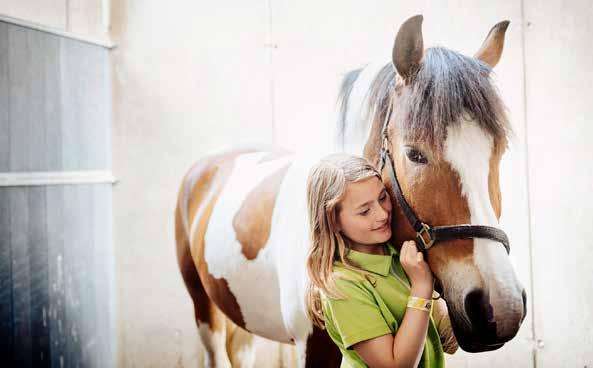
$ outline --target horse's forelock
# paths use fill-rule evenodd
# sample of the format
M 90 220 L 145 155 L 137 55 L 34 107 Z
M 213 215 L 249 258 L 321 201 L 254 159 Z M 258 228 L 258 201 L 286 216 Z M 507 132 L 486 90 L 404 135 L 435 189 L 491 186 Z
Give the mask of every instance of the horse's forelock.
M 491 69 L 488 65 L 474 58 L 440 47 L 426 49 L 421 67 L 409 85 L 404 88 L 394 107 L 396 121 L 404 137 L 423 140 L 440 147 L 446 138 L 447 128 L 452 124 L 471 119 L 492 135 L 495 141 L 505 140 L 511 131 L 506 114 L 506 109 L 490 79 Z
M 403 136 L 413 140 L 421 140 L 440 148 L 445 139 L 448 126 L 470 119 L 474 121 L 491 134 L 496 142 L 504 142 L 512 131 L 509 125 L 505 107 L 490 79 L 491 69 L 488 65 L 478 60 L 441 47 L 435 47 L 426 49 L 421 67 L 409 85 L 403 88 L 394 105 L 394 124 L 397 124 Z M 388 107 L 392 100 L 397 75 L 391 62 L 380 69 L 370 86 L 367 95 L 366 118 L 383 123 L 388 112 Z M 347 92 L 353 80 L 345 78 L 341 96 L 347 100 Z M 347 109 L 343 98 L 342 114 Z M 361 71 L 356 70 L 356 75 Z

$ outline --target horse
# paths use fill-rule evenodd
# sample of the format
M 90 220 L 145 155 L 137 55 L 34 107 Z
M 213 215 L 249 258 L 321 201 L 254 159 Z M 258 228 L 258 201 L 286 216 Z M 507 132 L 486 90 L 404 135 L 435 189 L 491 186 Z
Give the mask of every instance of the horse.
M 310 168 L 318 159 L 278 149 L 261 149 L 257 147 L 224 150 L 204 156 L 186 172 L 179 189 L 175 214 L 176 251 L 181 274 L 194 304 L 195 318 L 205 350 L 206 366 L 227 367 L 232 364 L 248 366 L 254 363 L 249 358 L 239 362 L 232 351 L 248 349 L 251 340 L 246 336 L 235 342 L 229 340 L 230 331 L 245 331 L 278 342 L 295 345 L 298 367 L 338 367 L 342 356 L 324 331 L 314 328 L 305 310 L 305 294 L 308 284 L 305 262 L 309 245 L 309 228 L 306 204 L 306 179 Z M 424 49 L 421 26 L 423 16 L 414 16 L 402 24 L 396 35 L 391 62 L 366 77 L 367 68 L 347 74 L 341 88 L 341 113 L 339 138 L 345 150 L 355 150 L 380 168 L 393 202 L 393 242 L 399 248 L 404 241 L 420 236 L 405 213 L 412 211 L 421 222 L 435 227 L 462 224 L 497 229 L 501 212 L 501 197 L 499 183 L 499 164 L 511 132 L 504 106 L 489 78 L 491 71 L 501 57 L 508 22 L 500 22 L 491 29 L 478 52 L 472 58 L 441 47 Z M 446 301 L 453 330 L 460 347 L 469 353 L 498 349 L 515 336 L 526 315 L 525 291 L 516 276 L 500 238 L 473 233 L 423 245 L 442 298 Z M 396 183 L 389 179 L 390 170 L 397 175 Z M 404 204 L 397 200 L 397 190 L 401 191 Z

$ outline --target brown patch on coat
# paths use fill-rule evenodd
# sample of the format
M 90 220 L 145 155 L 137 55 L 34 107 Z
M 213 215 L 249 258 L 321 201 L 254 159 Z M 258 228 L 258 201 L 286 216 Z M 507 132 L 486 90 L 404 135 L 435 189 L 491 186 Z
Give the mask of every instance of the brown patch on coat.
M 186 177 L 192 177 L 193 183 L 188 183 L 191 188 L 187 206 L 189 222 L 191 231 L 194 221 L 197 221 L 190 248 L 190 252 L 204 291 L 198 294 L 198 298 L 204 298 L 203 303 L 213 302 L 227 316 L 236 324 L 245 329 L 245 324 L 241 309 L 235 297 L 229 288 L 227 280 L 213 277 L 208 271 L 208 266 L 204 259 L 204 236 L 213 210 L 221 190 L 232 171 L 234 159 L 239 155 L 254 150 L 238 150 L 205 158 L 199 166 L 201 171 L 193 176 L 188 173 Z M 196 309 L 196 317 L 201 321 L 212 323 L 212 310 L 206 311 Z M 204 209 L 198 214 L 200 208 Z
M 175 228 L 177 251 L 177 258 L 183 280 L 190 295 L 194 303 L 194 315 L 197 322 L 207 323 L 213 331 L 220 330 L 221 326 L 215 322 L 217 318 L 213 318 L 212 311 L 212 303 L 209 298 L 200 279 L 192 258 L 189 243 L 183 223 L 179 205 L 182 204 L 178 202 L 175 213 Z
M 256 258 L 260 250 L 264 248 L 269 238 L 272 224 L 272 217 L 278 192 L 283 179 L 290 165 L 288 164 L 267 177 L 248 194 L 241 207 L 233 219 L 233 225 L 237 240 L 242 244 L 242 252 L 248 260 L 252 260 Z
M 437 329 L 444 353 L 453 354 L 458 350 L 458 345 L 452 326 L 446 302 L 441 297 L 439 299 L 433 302 L 433 308 L 432 312 L 433 320 Z
M 330 368 L 334 367 L 337 368 L 341 365 L 342 355 L 338 347 L 331 339 L 326 331 L 314 326 L 312 334 L 307 338 L 306 355 L 306 360 L 305 367 L 309 368 L 326 367 Z

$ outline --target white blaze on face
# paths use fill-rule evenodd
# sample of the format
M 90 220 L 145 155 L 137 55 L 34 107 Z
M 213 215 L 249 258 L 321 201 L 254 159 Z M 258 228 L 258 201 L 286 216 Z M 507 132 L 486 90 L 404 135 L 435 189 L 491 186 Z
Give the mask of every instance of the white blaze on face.
M 484 225 L 498 227 L 498 221 L 490 199 L 489 184 L 490 161 L 493 150 L 493 138 L 475 122 L 464 120 L 452 125 L 447 129 L 447 136 L 444 146 L 444 155 L 445 159 L 459 175 L 462 195 L 466 198 L 470 214 L 470 224 L 475 225 Z M 503 291 L 505 285 L 515 285 L 514 274 L 504 247 L 493 240 L 474 238 L 473 257 L 475 266 L 479 271 L 484 285 L 469 285 L 465 293 L 469 292 L 474 288 L 482 288 L 489 293 L 491 302 L 495 306 L 498 295 Z
M 474 122 L 465 120 L 448 127 L 444 148 L 445 159 L 460 176 L 462 193 L 467 199 L 471 217 L 471 223 L 484 225 L 497 226 L 498 222 L 491 203 L 489 193 L 489 181 L 490 161 L 493 145 L 493 139 Z

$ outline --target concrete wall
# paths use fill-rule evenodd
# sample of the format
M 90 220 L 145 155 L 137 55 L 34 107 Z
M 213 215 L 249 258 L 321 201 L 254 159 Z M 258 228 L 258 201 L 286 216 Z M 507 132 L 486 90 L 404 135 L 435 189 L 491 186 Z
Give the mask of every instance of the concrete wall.
M 448 359 L 449 366 L 571 367 L 592 364 L 592 288 L 587 263 L 593 260 L 591 230 L 587 225 L 593 202 L 588 195 L 593 186 L 593 150 L 586 145 L 593 136 L 590 120 L 593 52 L 590 45 L 592 6 L 590 0 L 563 2 L 559 0 L 414 2 L 304 1 L 232 2 L 180 1 L 174 7 L 155 0 L 119 1 L 112 5 L 111 33 L 118 47 L 112 51 L 114 127 L 114 172 L 120 181 L 114 189 L 114 223 L 117 271 L 119 328 L 118 339 L 120 366 L 196 366 L 201 354 L 190 301 L 177 271 L 173 238 L 173 208 L 180 179 L 188 166 L 204 153 L 219 146 L 251 142 L 275 143 L 289 148 L 320 147 L 331 143 L 336 90 L 342 74 L 371 60 L 389 60 L 394 35 L 402 21 L 412 14 L 423 13 L 425 46 L 439 44 L 470 55 L 477 50 L 490 27 L 502 19 L 510 20 L 503 57 L 495 70 L 497 84 L 508 109 L 516 135 L 502 164 L 503 226 L 511 238 L 511 259 L 528 294 L 528 315 L 517 337 L 499 351 L 473 355 L 461 352 Z

